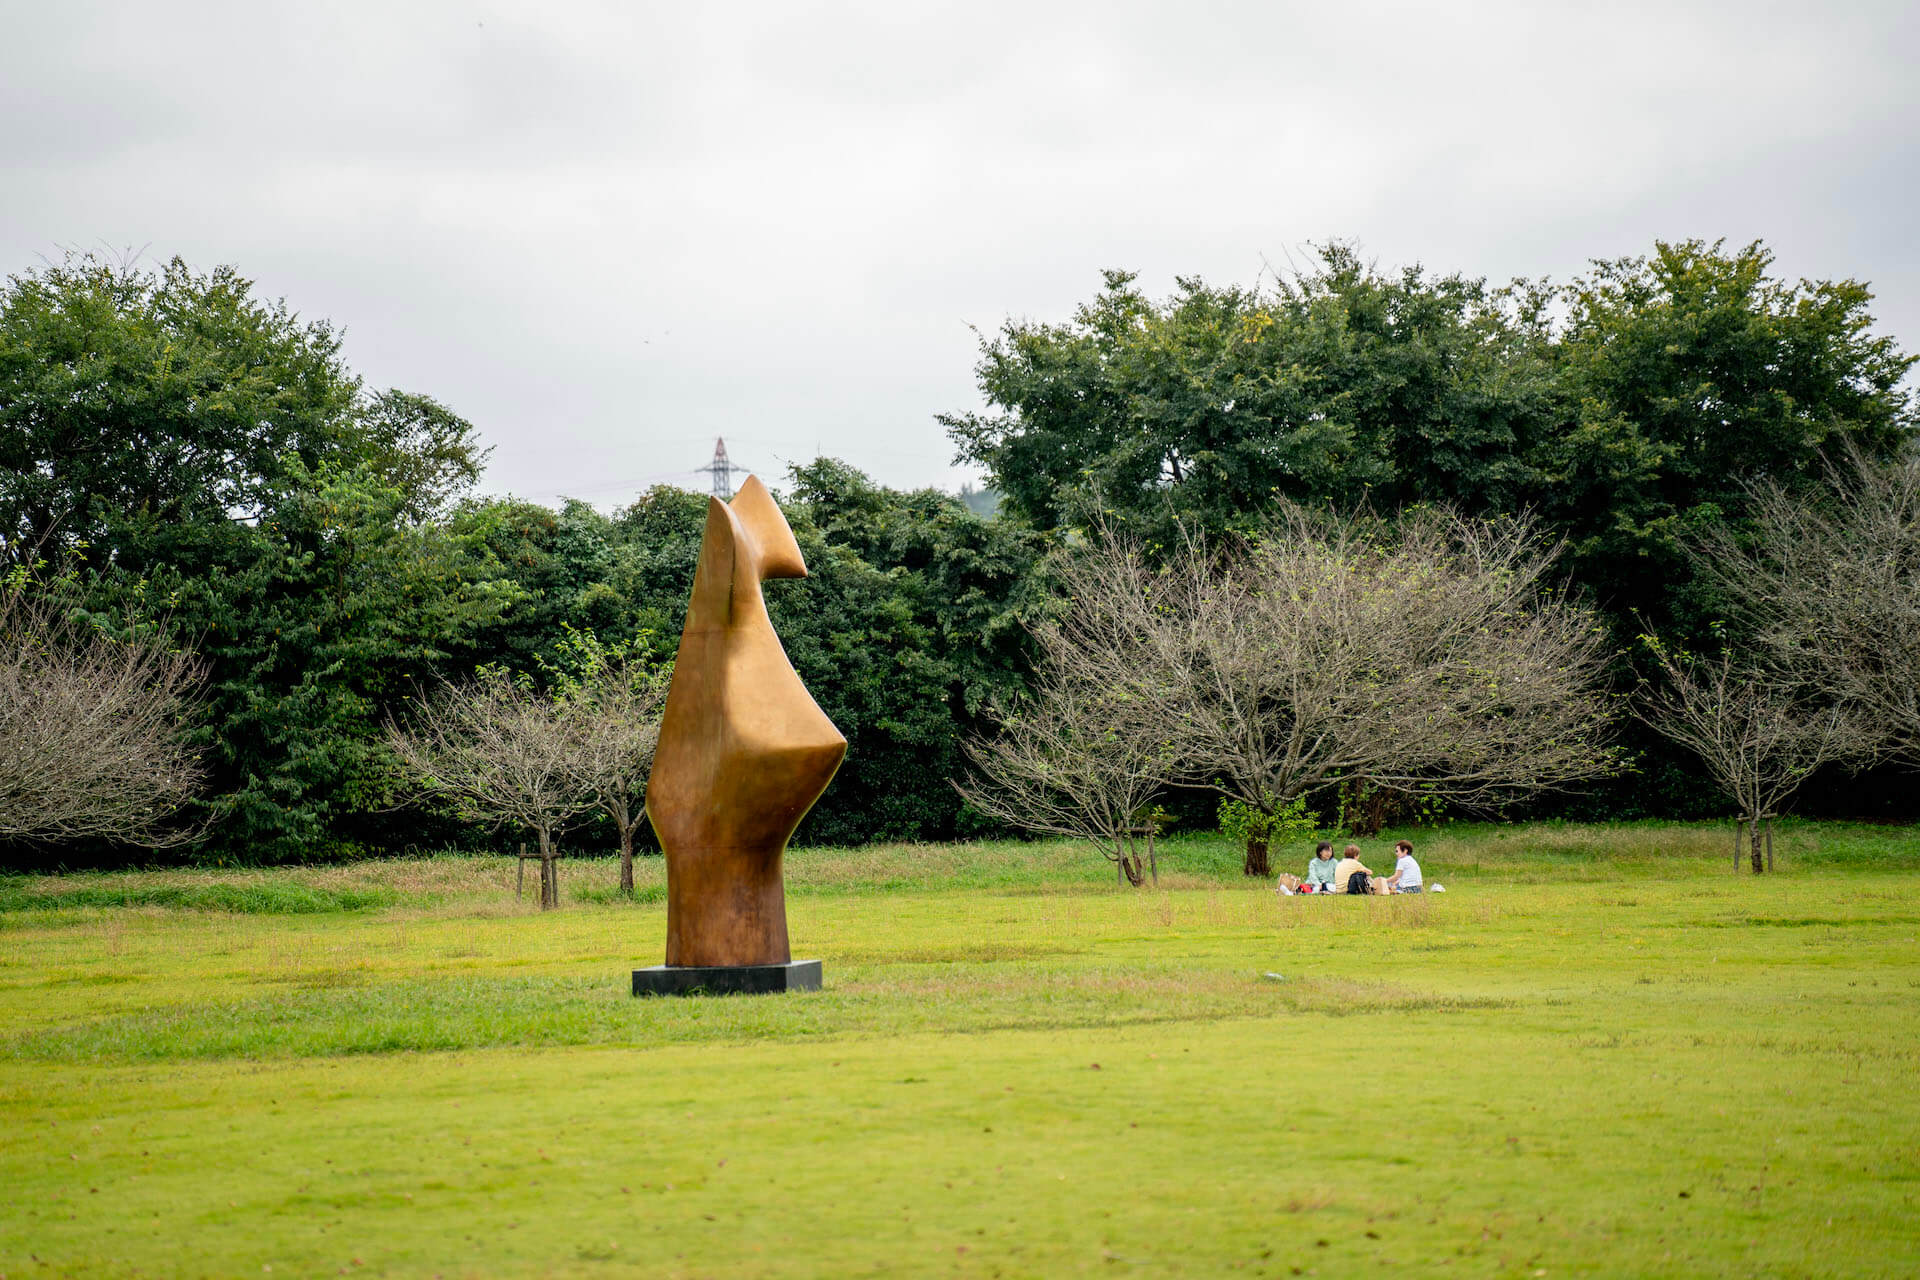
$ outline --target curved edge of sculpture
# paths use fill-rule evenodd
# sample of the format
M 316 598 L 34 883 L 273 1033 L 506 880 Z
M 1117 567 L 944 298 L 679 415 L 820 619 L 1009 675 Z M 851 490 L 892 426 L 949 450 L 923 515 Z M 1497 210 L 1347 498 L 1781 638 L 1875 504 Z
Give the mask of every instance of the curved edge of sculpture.
M 806 691 L 773 630 L 760 584 L 766 578 L 808 576 L 804 560 L 783 514 L 761 481 L 750 476 L 729 504 L 711 498 L 691 598 L 667 699 L 645 806 L 668 861 L 667 967 L 779 965 L 790 961 L 781 864 L 788 839 L 831 780 L 845 754 L 846 741 Z

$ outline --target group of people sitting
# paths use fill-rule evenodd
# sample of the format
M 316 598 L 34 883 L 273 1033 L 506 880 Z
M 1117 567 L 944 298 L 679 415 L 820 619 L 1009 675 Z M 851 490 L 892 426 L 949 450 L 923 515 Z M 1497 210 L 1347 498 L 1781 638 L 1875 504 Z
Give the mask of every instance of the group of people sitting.
M 1379 876 L 1359 860 L 1361 851 L 1357 845 L 1347 845 L 1342 857 L 1335 860 L 1332 842 L 1319 841 L 1304 879 L 1283 873 L 1279 878 L 1281 888 L 1288 892 L 1308 893 L 1368 894 L 1421 893 L 1424 889 L 1421 867 L 1413 855 L 1411 841 L 1401 840 L 1395 844 L 1396 865 L 1390 875 Z

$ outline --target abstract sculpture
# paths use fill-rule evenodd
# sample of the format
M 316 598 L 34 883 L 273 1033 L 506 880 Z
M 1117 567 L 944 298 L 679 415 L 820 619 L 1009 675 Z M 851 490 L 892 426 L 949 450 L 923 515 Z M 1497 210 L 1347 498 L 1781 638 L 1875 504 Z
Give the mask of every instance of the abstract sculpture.
M 765 609 L 762 579 L 808 576 L 791 529 L 762 482 L 750 476 L 728 504 L 711 498 L 691 599 L 662 721 L 646 801 L 647 813 L 666 853 L 668 878 L 666 966 L 634 971 L 635 994 L 691 990 L 775 990 L 818 985 L 819 965 L 794 973 L 785 916 L 782 858 L 789 837 L 829 783 L 846 751 L 846 740 L 813 701 L 786 656 Z

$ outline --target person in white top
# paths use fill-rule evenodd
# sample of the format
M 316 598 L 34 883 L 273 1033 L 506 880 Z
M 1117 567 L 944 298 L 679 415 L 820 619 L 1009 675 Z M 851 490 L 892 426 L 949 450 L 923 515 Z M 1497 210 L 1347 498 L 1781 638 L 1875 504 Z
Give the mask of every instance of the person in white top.
M 1396 862 L 1394 871 L 1388 879 L 1388 885 L 1391 892 L 1400 893 L 1420 893 L 1424 891 L 1422 872 L 1419 864 L 1413 856 L 1413 847 L 1410 841 L 1402 840 L 1396 843 Z

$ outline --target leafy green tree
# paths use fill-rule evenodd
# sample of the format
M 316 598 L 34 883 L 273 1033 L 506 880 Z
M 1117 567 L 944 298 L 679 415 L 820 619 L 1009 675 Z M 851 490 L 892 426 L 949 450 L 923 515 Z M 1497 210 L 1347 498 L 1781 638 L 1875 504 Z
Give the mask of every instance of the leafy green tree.
M 450 517 L 449 528 L 456 536 L 474 540 L 519 590 L 517 602 L 477 642 L 486 662 L 533 675 L 564 668 L 568 636 L 589 633 L 626 646 L 638 645 L 654 661 L 670 660 L 677 644 L 705 520 L 707 497 L 659 486 L 610 517 L 577 500 L 566 500 L 559 511 L 512 498 L 467 502 Z
M 90 255 L 71 255 L 58 264 L 10 278 L 0 297 L 0 542 L 24 550 L 108 544 L 116 524 L 139 519 L 177 525 L 216 524 L 260 516 L 304 471 L 337 454 L 352 431 L 359 385 L 340 360 L 338 335 L 324 322 L 305 323 L 283 304 L 257 301 L 248 282 L 228 266 L 197 274 L 177 258 L 153 273 Z
M 481 546 L 435 521 L 477 474 L 484 456 L 468 423 L 430 398 L 394 391 L 370 395 L 342 361 L 337 331 L 254 295 L 252 284 L 229 266 L 199 273 L 177 259 L 156 270 L 73 254 L 57 264 L 9 278 L 0 295 L 0 554 L 20 564 L 38 556 L 70 555 L 84 566 L 76 586 L 97 616 L 165 614 L 205 665 L 208 692 L 197 731 L 211 791 L 207 851 L 252 859 L 311 856 L 367 839 L 405 838 L 378 816 L 393 768 L 376 731 L 383 699 L 444 661 L 468 661 L 469 632 L 509 609 L 518 597 Z
M 1795 487 L 1818 475 L 1820 455 L 1844 444 L 1884 458 L 1917 428 L 1904 377 L 1914 359 L 1872 328 L 1869 290 L 1857 281 L 1787 283 L 1770 276 L 1771 255 L 1757 243 L 1736 252 L 1692 241 L 1657 245 L 1654 255 L 1600 263 L 1566 288 L 1520 282 L 1500 289 L 1462 276 L 1383 275 L 1340 244 L 1324 247 L 1317 267 L 1260 290 L 1180 280 L 1172 297 L 1156 305 L 1121 271 L 1065 325 L 1010 324 L 983 342 L 978 381 L 990 411 L 943 417 L 963 457 L 983 465 L 1011 515 L 1042 528 L 1077 524 L 1088 509 L 1165 540 L 1176 518 L 1204 531 L 1257 528 L 1261 509 L 1281 497 L 1390 511 L 1411 503 L 1444 503 L 1474 516 L 1534 509 L 1571 542 L 1568 563 L 1618 619 L 1662 608 L 1687 571 L 1680 536 L 1744 511 L 1743 482 L 1759 476 Z
M 1320 485 L 1297 486 L 1288 494 L 1394 509 L 1414 503 L 1443 504 L 1472 515 L 1512 512 L 1527 504 L 1540 479 L 1530 453 L 1553 423 L 1558 405 L 1557 382 L 1544 345 L 1553 292 L 1520 280 L 1502 288 L 1460 275 L 1429 276 L 1418 266 L 1388 276 L 1363 263 L 1351 247 L 1335 243 L 1323 247 L 1318 269 L 1276 281 L 1270 362 L 1286 366 L 1310 389 L 1310 412 L 1339 427 L 1349 452 L 1331 457 L 1341 474 Z
M 611 586 L 636 605 L 635 626 L 653 637 L 656 657 L 670 659 L 682 627 L 702 540 L 709 500 L 707 496 L 667 486 L 655 486 L 612 515 L 617 550 Z
M 978 516 L 962 499 L 931 489 L 903 492 L 876 485 L 860 471 L 836 459 L 823 458 L 792 469 L 789 501 L 828 544 L 849 548 L 869 564 L 895 575 L 910 591 L 914 608 L 926 621 L 939 657 L 953 668 L 958 712 L 969 717 L 1023 687 L 1033 661 L 1028 624 L 1050 615 L 1058 605 L 1042 571 L 1048 540 L 1023 525 Z
M 884 488 L 842 461 L 824 458 L 792 470 L 792 488 L 783 503 L 809 566 L 810 581 L 767 584 L 769 609 L 790 657 L 820 704 L 850 740 L 841 773 L 801 830 L 801 838 L 821 842 L 950 837 L 974 825 L 948 781 L 962 771 L 962 740 L 985 725 L 990 706 L 1023 687 L 1031 664 L 1030 637 L 1022 621 L 1039 618 L 1054 606 L 1036 572 L 1043 540 L 1024 528 L 979 518 L 955 497 L 930 490 L 903 492 Z
M 605 518 L 585 504 L 570 504 L 560 512 L 534 503 L 508 498 L 468 502 L 448 522 L 451 533 L 482 548 L 502 577 L 518 588 L 514 605 L 491 624 L 478 643 L 482 662 L 529 674 L 560 661 L 560 647 L 571 630 L 618 635 L 622 630 L 616 609 L 596 608 L 591 601 L 606 599 L 605 579 L 611 562 Z
M 394 390 L 368 395 L 340 357 L 340 335 L 325 321 L 305 322 L 282 301 L 263 301 L 231 266 L 198 273 L 176 258 L 154 272 L 92 255 L 70 255 L 60 263 L 10 278 L 0 296 L 0 549 L 18 557 L 90 547 L 95 563 L 115 562 L 136 541 L 154 550 L 153 528 L 170 529 L 169 542 L 183 543 L 234 522 L 256 521 L 323 466 L 364 466 L 404 497 L 401 515 L 416 522 L 434 517 L 477 479 L 485 457 L 470 424 L 431 398 Z
M 1009 324 L 982 345 L 979 384 L 992 412 L 943 417 L 964 458 L 983 465 L 1013 515 L 1044 528 L 1074 523 L 1088 510 L 1167 539 L 1176 520 L 1208 532 L 1257 527 L 1260 508 L 1276 499 L 1331 499 L 1343 505 L 1443 500 L 1470 511 L 1504 509 L 1524 500 L 1536 478 L 1525 453 L 1555 419 L 1554 372 L 1540 348 L 1546 300 L 1537 288 L 1498 289 L 1458 276 L 1430 278 L 1416 268 L 1388 278 L 1362 263 L 1349 247 L 1325 246 L 1319 267 L 1263 290 L 1179 280 L 1173 297 L 1157 306 L 1122 272 L 1107 272 L 1104 291 L 1064 325 Z
M 369 397 L 363 405 L 359 421 L 365 457 L 379 476 L 403 495 L 402 515 L 417 523 L 441 517 L 479 480 L 490 449 L 479 446 L 473 425 L 430 397 L 392 389 Z
M 1009 321 L 994 338 L 983 338 L 976 372 L 982 394 L 992 412 L 941 415 L 962 457 L 988 468 L 990 484 L 1001 493 L 1004 509 L 1041 529 L 1070 522 L 1070 508 L 1090 478 L 1111 486 L 1115 472 L 1132 473 L 1127 498 L 1150 486 L 1164 466 L 1153 439 L 1134 429 L 1129 417 L 1130 399 L 1117 364 L 1155 310 L 1127 272 L 1108 271 L 1104 290 L 1064 325 L 1046 325 Z
M 955 803 L 939 794 L 936 780 L 950 775 L 956 743 L 947 699 L 950 672 L 933 651 L 931 632 L 897 578 L 865 562 L 852 551 L 826 543 L 814 530 L 794 528 L 810 574 L 806 581 L 766 583 L 769 612 L 789 658 L 813 697 L 848 740 L 847 756 L 827 793 L 806 818 L 798 838 L 807 843 L 852 844 L 875 838 L 934 838 L 951 830 Z
M 826 458 L 796 469 L 782 504 L 809 565 L 808 581 L 765 585 L 770 613 L 788 653 L 816 700 L 850 740 L 846 762 L 799 835 L 806 841 L 852 843 L 877 838 L 943 838 L 964 828 L 962 805 L 947 781 L 959 768 L 959 745 L 993 699 L 1009 696 L 1024 683 L 1029 660 L 1023 618 L 1044 612 L 1052 602 L 1033 570 L 1044 538 L 1021 526 L 980 519 L 949 494 L 888 490 L 842 462 Z M 521 594 L 475 641 L 480 658 L 550 683 L 567 661 L 568 637 L 591 633 L 630 647 L 632 659 L 663 663 L 673 658 L 693 578 L 709 498 L 661 486 L 607 517 L 578 502 L 557 511 L 512 501 L 469 504 L 453 516 L 452 529 L 477 541 Z
M 1773 256 L 1758 242 L 1730 254 L 1717 242 L 1660 243 L 1651 256 L 1602 262 L 1560 294 L 1569 314 L 1554 349 L 1568 407 L 1562 428 L 1542 437 L 1533 455 L 1542 479 L 1535 498 L 1545 519 L 1570 539 L 1568 561 L 1576 577 L 1613 609 L 1627 635 L 1627 613 L 1677 621 L 1695 640 L 1719 602 L 1692 589 L 1685 541 L 1726 520 L 1745 521 L 1749 481 L 1765 480 L 1795 492 L 1813 487 L 1824 473 L 1823 454 L 1857 450 L 1870 459 L 1891 456 L 1920 424 L 1902 380 L 1914 361 L 1890 337 L 1873 334 L 1869 289 L 1855 280 L 1786 283 L 1769 274 Z
M 520 596 L 468 537 L 404 519 L 409 496 L 361 467 L 292 474 L 288 493 L 253 526 L 229 526 L 221 539 L 202 542 L 191 560 L 178 548 L 153 570 L 146 593 L 166 602 L 209 668 L 204 737 L 214 793 L 208 852 L 237 860 L 298 860 L 395 842 L 388 809 L 397 766 L 381 734 L 389 708 L 463 654 L 471 661 L 470 639 L 514 606 Z M 109 578 L 103 590 L 125 585 Z
M 1872 326 L 1870 291 L 1858 281 L 1780 281 L 1765 247 L 1658 243 L 1650 256 L 1602 262 L 1566 286 L 1375 270 L 1344 245 L 1326 245 L 1313 267 L 1262 288 L 1218 288 L 1183 278 L 1165 301 L 1148 299 L 1125 272 L 1107 272 L 1104 289 L 1063 325 L 1011 323 L 983 340 L 978 375 L 986 410 L 943 418 L 962 456 L 984 466 L 1009 518 L 1046 530 L 1104 523 L 1164 548 L 1178 545 L 1178 529 L 1253 531 L 1279 499 L 1389 514 L 1409 505 L 1438 502 L 1471 517 L 1532 512 L 1548 536 L 1565 539 L 1570 584 L 1596 602 L 1620 651 L 1648 624 L 1686 645 L 1704 645 L 1731 602 L 1695 576 L 1682 546 L 1724 529 L 1737 540 L 1751 537 L 1749 483 L 1763 482 L 1796 496 L 1815 487 L 1823 454 L 1889 459 L 1920 425 L 1904 379 L 1914 360 Z M 1696 803 L 1699 767 L 1647 732 L 1638 735 L 1643 775 L 1595 799 L 1613 813 Z
M 1573 580 L 1600 603 L 1622 650 L 1650 623 L 1684 650 L 1718 648 L 1720 622 L 1741 623 L 1738 602 L 1698 572 L 1686 545 L 1700 541 L 1743 542 L 1755 535 L 1754 485 L 1795 500 L 1812 495 L 1825 471 L 1822 455 L 1885 458 L 1914 436 L 1917 418 L 1903 379 L 1912 362 L 1889 337 L 1873 333 L 1870 290 L 1856 280 L 1784 282 L 1771 274 L 1772 255 L 1758 243 L 1730 252 L 1717 242 L 1658 243 L 1652 255 L 1601 262 L 1554 296 L 1566 314 L 1550 344 L 1565 405 L 1559 427 L 1541 437 L 1531 457 L 1542 478 L 1533 504 L 1547 526 L 1568 540 L 1564 561 Z M 1708 795 L 1698 758 L 1644 729 L 1628 741 L 1641 755 L 1641 777 L 1597 792 L 1596 801 L 1608 814 L 1695 812 Z
M 767 583 L 768 607 L 783 644 L 814 697 L 850 740 L 846 762 L 799 835 L 805 841 L 851 843 L 877 838 L 943 838 L 963 829 L 967 817 L 947 780 L 958 771 L 960 739 L 978 725 L 990 700 L 1011 696 L 1026 680 L 1028 639 L 1021 620 L 1052 607 L 1034 570 L 1044 538 L 1021 526 L 978 518 L 950 494 L 888 490 L 842 462 L 824 459 L 795 469 L 782 504 L 809 565 L 808 581 Z M 479 658 L 551 683 L 568 661 L 569 638 L 592 633 L 629 648 L 631 660 L 664 663 L 674 656 L 697 561 L 709 498 L 660 486 L 608 518 L 577 502 L 558 511 L 511 501 L 468 504 L 453 516 L 451 528 L 481 545 L 521 594 L 475 641 Z

